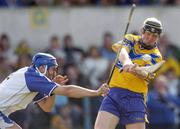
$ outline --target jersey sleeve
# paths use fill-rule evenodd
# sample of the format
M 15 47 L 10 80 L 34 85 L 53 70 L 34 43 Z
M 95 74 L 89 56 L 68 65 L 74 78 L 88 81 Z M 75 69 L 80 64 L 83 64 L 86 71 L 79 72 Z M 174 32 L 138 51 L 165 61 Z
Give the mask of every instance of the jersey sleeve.
M 42 94 L 39 93 L 34 97 L 33 102 L 36 103 L 37 103 L 46 98 L 48 97 Z
M 129 54 L 130 51 L 134 45 L 134 39 L 132 34 L 126 34 L 122 42 L 122 47 L 126 48 L 126 49 Z
M 26 74 L 25 72 L 25 76 L 26 84 L 28 88 L 31 92 L 37 92 L 42 95 L 45 96 L 50 96 L 52 92 L 52 91 L 59 85 L 49 79 L 45 76 L 38 73 L 31 73 L 27 72 Z
M 132 48 L 133 46 L 134 48 L 134 38 L 132 34 L 126 34 L 123 40 L 119 41 L 116 43 L 112 45 L 112 48 L 115 52 L 116 49 L 121 47 L 127 49 L 125 50 L 129 53 Z

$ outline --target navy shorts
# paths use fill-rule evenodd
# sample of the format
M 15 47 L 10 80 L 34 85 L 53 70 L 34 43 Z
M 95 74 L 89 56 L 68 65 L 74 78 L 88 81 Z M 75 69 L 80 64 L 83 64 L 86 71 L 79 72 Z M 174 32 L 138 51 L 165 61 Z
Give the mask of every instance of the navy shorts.
M 126 125 L 127 124 L 142 122 L 145 122 L 146 120 L 146 113 L 143 94 L 139 93 L 137 93 L 130 91 L 126 89 L 118 88 L 111 88 L 109 94 L 104 98 L 100 108 L 100 111 L 104 111 L 109 112 L 115 115 L 119 118 L 120 122 L 120 124 Z
M 10 127 L 14 125 L 14 122 L 0 111 L 0 129 L 5 129 L 6 127 Z

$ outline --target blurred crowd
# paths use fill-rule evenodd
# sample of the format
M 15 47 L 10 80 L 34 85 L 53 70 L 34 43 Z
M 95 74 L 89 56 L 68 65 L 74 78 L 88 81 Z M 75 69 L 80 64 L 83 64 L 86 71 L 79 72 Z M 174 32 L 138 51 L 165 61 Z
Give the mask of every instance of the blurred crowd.
M 68 34 L 63 37 L 60 37 L 56 35 L 49 37 L 49 43 L 47 47 L 40 52 L 47 52 L 53 54 L 57 59 L 60 66 L 59 69 L 59 73 L 63 75 L 67 75 L 69 79 L 68 84 L 76 84 L 82 86 L 86 86 L 87 88 L 96 89 L 101 84 L 106 81 L 116 56 L 116 54 L 112 51 L 111 46 L 114 42 L 113 35 L 109 32 L 105 32 L 102 36 L 102 41 L 101 46 L 90 46 L 87 51 L 83 50 L 80 46 L 74 46 L 75 39 L 72 35 Z M 180 119 L 180 80 L 179 82 L 180 74 L 180 49 L 172 43 L 168 38 L 168 35 L 163 35 L 160 39 L 158 45 L 166 62 L 162 69 L 159 71 L 158 76 L 150 85 L 150 91 L 147 97 L 147 110 L 150 123 L 147 125 L 149 129 L 179 129 Z M 102 99 L 102 97 L 93 98 L 88 100 L 86 99 L 74 99 L 63 96 L 57 96 L 53 110 L 51 113 L 45 113 L 35 104 L 30 104 L 26 110 L 17 111 L 9 116 L 25 129 L 86 129 L 84 125 L 85 117 L 90 117 L 92 128 Z M 22 67 L 31 65 L 31 58 L 35 52 L 28 41 L 24 40 L 20 41 L 16 48 L 12 47 L 11 36 L 5 33 L 0 33 L 0 81 L 1 81 L 12 72 Z M 87 112 L 87 106 L 89 110 Z
M 147 6 L 152 5 L 162 5 L 160 6 L 167 5 L 180 5 L 180 0 L 0 0 L 0 6 L 5 7 L 23 7 L 40 6 L 60 6 L 64 7 L 81 6 L 113 6 L 132 5 L 130 4 L 135 3 L 137 5 L 143 5 Z

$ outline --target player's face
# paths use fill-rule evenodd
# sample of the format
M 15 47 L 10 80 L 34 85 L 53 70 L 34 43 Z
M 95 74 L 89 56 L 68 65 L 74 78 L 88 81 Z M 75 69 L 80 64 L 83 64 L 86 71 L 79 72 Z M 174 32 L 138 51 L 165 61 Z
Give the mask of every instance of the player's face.
M 142 35 L 142 39 L 145 44 L 149 46 L 154 46 L 159 38 L 159 34 L 155 33 L 152 33 L 148 31 L 145 31 Z
M 52 78 L 53 80 L 56 75 L 57 75 L 58 71 L 58 66 L 53 66 L 49 68 L 46 75 L 48 78 L 52 80 Z

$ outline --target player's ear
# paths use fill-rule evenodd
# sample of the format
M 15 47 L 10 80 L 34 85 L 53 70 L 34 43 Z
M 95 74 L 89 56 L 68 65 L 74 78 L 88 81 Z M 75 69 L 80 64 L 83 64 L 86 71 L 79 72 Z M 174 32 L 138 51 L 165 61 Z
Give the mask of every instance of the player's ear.
M 146 31 L 142 28 L 141 27 L 140 31 L 143 35 L 145 32 Z
M 49 73 L 52 74 L 54 73 L 53 69 L 50 67 L 48 70 Z
M 51 74 L 55 74 L 53 73 L 57 72 L 57 69 L 53 66 L 51 67 L 49 67 L 48 72 Z

